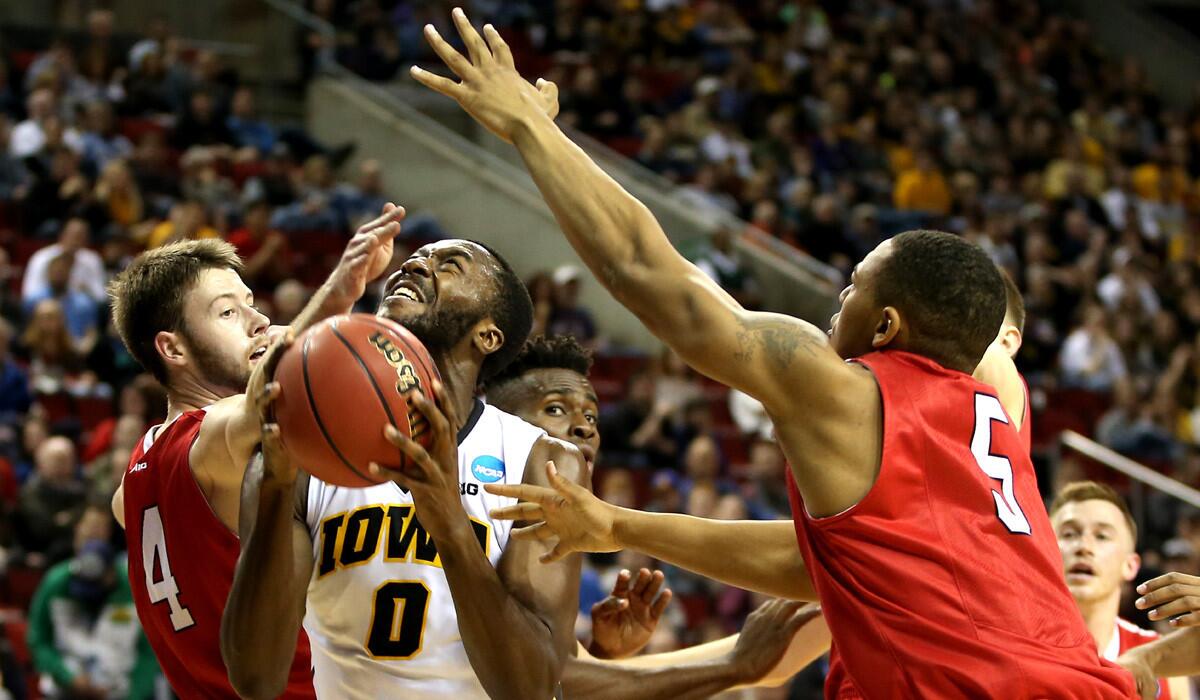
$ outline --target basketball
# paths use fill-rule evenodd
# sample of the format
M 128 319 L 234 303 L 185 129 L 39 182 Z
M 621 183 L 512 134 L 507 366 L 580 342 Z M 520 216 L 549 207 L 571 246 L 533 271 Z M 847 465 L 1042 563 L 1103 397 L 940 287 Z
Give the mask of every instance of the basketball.
M 407 400 L 417 388 L 430 396 L 432 380 L 439 374 L 426 348 L 406 329 L 391 321 L 367 314 L 337 316 L 308 328 L 281 357 L 274 377 L 282 390 L 273 407 L 284 447 L 296 466 L 329 484 L 350 487 L 365 487 L 381 483 L 369 473 L 370 462 L 403 470 L 406 457 L 384 439 L 383 430 L 388 423 L 427 446 L 430 435 L 425 418 Z

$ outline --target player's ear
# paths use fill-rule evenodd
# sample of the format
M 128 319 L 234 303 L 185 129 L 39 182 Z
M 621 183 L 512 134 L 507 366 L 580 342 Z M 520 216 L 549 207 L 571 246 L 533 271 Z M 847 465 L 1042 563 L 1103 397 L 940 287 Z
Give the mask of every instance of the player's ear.
M 475 326 L 472 336 L 472 342 L 475 347 L 482 355 L 487 356 L 499 350 L 504 345 L 505 339 L 504 334 L 491 319 L 484 319 Z
M 1006 323 L 1001 330 L 1000 341 L 1010 358 L 1014 359 L 1022 344 L 1023 338 L 1022 333 L 1015 325 Z
M 155 349 L 158 354 L 167 365 L 180 366 L 186 362 L 187 351 L 181 334 L 167 331 L 161 331 L 155 335 L 154 343 Z
M 901 333 L 903 325 L 901 318 L 895 307 L 887 306 L 883 308 L 872 339 L 872 347 L 878 349 L 892 344 Z
M 1141 566 L 1141 559 L 1139 553 L 1133 552 L 1124 561 L 1121 568 L 1122 580 L 1128 582 L 1134 580 Z

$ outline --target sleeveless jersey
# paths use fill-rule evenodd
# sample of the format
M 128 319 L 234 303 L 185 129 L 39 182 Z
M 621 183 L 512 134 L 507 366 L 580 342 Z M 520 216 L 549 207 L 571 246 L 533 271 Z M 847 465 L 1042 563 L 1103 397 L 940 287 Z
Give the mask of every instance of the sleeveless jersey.
M 1114 623 L 1114 631 L 1109 643 L 1101 656 L 1108 661 L 1114 661 L 1122 655 L 1134 648 L 1156 640 L 1161 636 L 1157 632 L 1143 629 L 1132 623 L 1118 617 Z M 1158 683 L 1158 693 L 1156 697 L 1160 700 L 1171 700 L 1171 693 L 1169 685 L 1165 679 L 1159 678 Z
M 858 359 L 875 375 L 882 402 L 883 436 L 881 466 L 875 483 L 862 501 L 837 516 L 810 518 L 792 478 L 788 488 L 800 547 L 821 601 L 839 659 L 826 682 L 827 693 L 838 693 L 847 682 L 864 698 L 1079 698 L 1098 699 L 1135 697 L 1132 676 L 1101 659 L 1065 584 L 1057 544 L 1039 494 L 1031 462 L 992 388 L 909 352 L 886 351 Z
M 1023 447 L 1027 454 L 1031 452 L 1032 444 L 1032 417 L 1031 413 L 1032 407 L 1027 383 L 1022 375 L 1021 379 L 1024 397 L 1024 412 L 1022 421 L 1019 430 L 1019 436 Z
M 206 412 L 199 410 L 184 413 L 171 423 L 151 429 L 134 450 L 124 480 L 124 508 L 128 549 L 129 580 L 139 618 L 169 684 L 181 698 L 236 698 L 220 653 L 219 634 L 222 615 L 229 593 L 240 548 L 237 536 L 217 518 L 196 481 L 189 463 L 189 452 L 200 430 Z M 296 700 L 314 697 L 310 657 L 306 637 L 301 633 L 284 698 Z
M 407 697 L 459 699 L 488 697 L 474 674 L 461 640 L 454 603 L 433 541 L 422 527 L 411 495 L 392 482 L 363 489 L 335 487 L 310 477 L 307 522 L 313 540 L 314 570 L 309 586 L 305 628 L 311 638 L 318 696 L 325 698 L 356 698 Z M 462 502 L 488 559 L 495 567 L 508 542 L 511 521 L 492 521 L 488 511 L 517 501 L 488 494 L 482 486 L 495 483 L 521 484 L 530 450 L 544 431 L 479 401 L 458 436 L 459 479 Z

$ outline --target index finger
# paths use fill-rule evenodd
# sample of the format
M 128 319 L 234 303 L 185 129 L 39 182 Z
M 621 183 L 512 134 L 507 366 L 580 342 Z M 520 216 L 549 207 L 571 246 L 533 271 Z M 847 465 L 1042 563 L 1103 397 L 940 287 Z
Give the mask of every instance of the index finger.
M 1200 584 L 1200 578 L 1176 572 L 1171 572 L 1159 576 L 1149 580 L 1137 587 L 1138 593 L 1147 593 L 1174 584 L 1184 584 L 1195 585 Z
M 400 207 L 393 203 L 389 202 L 384 205 L 382 212 L 379 217 L 365 223 L 357 229 L 357 233 L 366 233 L 385 225 L 394 220 L 399 220 L 394 217 L 402 218 L 405 214 L 404 208 Z
M 549 488 L 526 484 L 489 484 L 484 487 L 487 492 L 496 495 L 518 499 L 525 501 L 544 505 L 553 501 L 557 497 L 557 493 Z
M 470 60 L 474 65 L 478 66 L 484 58 L 492 58 L 492 54 L 461 8 L 455 8 L 452 12 L 452 19 L 467 49 Z

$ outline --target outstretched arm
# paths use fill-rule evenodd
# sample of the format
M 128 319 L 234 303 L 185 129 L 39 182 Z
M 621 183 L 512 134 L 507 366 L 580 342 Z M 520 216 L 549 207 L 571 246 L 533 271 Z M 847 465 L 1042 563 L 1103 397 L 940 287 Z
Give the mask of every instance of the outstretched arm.
M 810 634 L 810 628 L 823 627 L 818 606 L 802 606 L 796 602 L 773 600 L 764 604 L 749 617 L 741 635 L 675 652 L 639 657 L 625 661 L 569 660 L 564 672 L 563 687 L 567 696 L 584 700 L 615 700 L 632 697 L 648 700 L 673 700 L 677 698 L 706 698 L 739 685 L 778 685 L 828 648 L 827 633 Z M 812 653 L 803 664 L 782 676 L 775 671 L 785 660 L 797 660 L 790 650 L 797 645 Z
M 512 531 L 514 539 L 535 539 L 556 542 L 546 560 L 553 561 L 572 552 L 602 552 L 631 549 L 730 585 L 782 598 L 815 601 L 817 597 L 798 547 L 793 524 L 789 521 L 722 521 L 677 514 L 650 513 L 613 506 L 553 472 L 553 468 L 547 470 L 550 488 L 527 485 L 489 485 L 484 488 L 493 494 L 522 499 L 522 503 L 493 511 L 493 518 L 526 521 L 536 524 Z
M 1137 682 L 1139 691 L 1143 698 L 1152 699 L 1157 696 L 1157 679 L 1200 674 L 1200 628 L 1188 628 L 1135 648 L 1122 655 L 1117 662 L 1132 672 Z
M 556 90 L 548 83 L 539 80 L 540 93 L 517 74 L 508 45 L 490 25 L 485 28 L 486 44 L 459 9 L 454 11 L 454 21 L 469 53 L 469 60 L 444 41 L 431 25 L 426 27 L 426 38 L 461 83 L 413 67 L 413 76 L 425 85 L 452 98 L 487 128 L 516 146 L 534 180 L 573 247 L 603 285 L 653 332 L 701 372 L 760 399 L 773 415 L 785 414 L 788 405 L 819 397 L 825 409 L 845 391 L 848 370 L 829 346 L 825 333 L 810 324 L 787 315 L 749 312 L 674 249 L 650 211 L 606 174 L 558 129 L 546 112 L 544 92 Z

